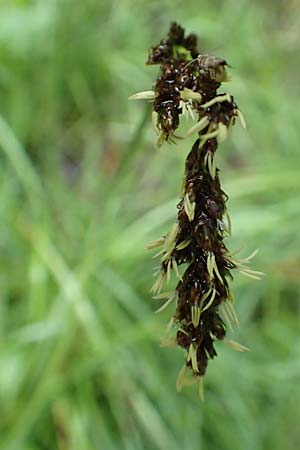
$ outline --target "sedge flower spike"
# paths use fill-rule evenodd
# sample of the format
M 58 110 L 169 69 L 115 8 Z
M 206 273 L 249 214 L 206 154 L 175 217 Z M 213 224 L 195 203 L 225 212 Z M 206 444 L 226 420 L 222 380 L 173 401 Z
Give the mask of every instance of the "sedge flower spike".
M 178 345 L 186 351 L 185 365 L 180 372 L 176 385 L 178 390 L 199 380 L 199 395 L 203 398 L 203 380 L 209 359 L 213 359 L 217 354 L 213 343 L 217 340 L 226 340 L 226 329 L 239 324 L 228 283 L 234 269 L 251 278 L 259 279 L 263 273 L 249 269 L 248 264 L 257 252 L 244 259 L 237 259 L 226 247 L 224 240 L 231 233 L 231 224 L 226 208 L 227 196 L 221 188 L 218 169 L 216 163 L 216 152 L 219 144 L 227 138 L 230 129 L 238 118 L 244 127 L 245 121 L 232 96 L 217 92 L 222 82 L 228 81 L 227 69 L 228 65 L 224 59 L 199 53 L 197 49 L 197 38 L 193 33 L 185 37 L 184 30 L 177 23 L 172 23 L 167 36 L 158 45 L 151 48 L 147 64 L 160 64 L 160 74 L 156 81 L 153 91 L 147 91 L 131 96 L 132 99 L 144 99 L 153 101 L 152 119 L 158 136 L 156 145 L 161 145 L 164 141 L 175 142 L 178 137 L 175 133 L 182 115 L 195 121 L 186 135 L 195 135 L 195 141 L 186 159 L 184 177 L 181 185 L 177 219 L 165 237 L 149 244 L 148 249 L 158 249 L 155 256 L 160 258 L 160 269 L 151 290 L 155 299 L 165 300 L 158 312 L 172 304 L 176 304 L 176 310 L 168 325 L 162 345 Z M 163 288 L 169 283 L 172 272 L 178 280 L 175 290 L 162 292 Z M 227 339 L 227 344 L 238 351 L 245 351 L 249 348 Z M 170 338 L 171 332 L 175 332 L 175 336 Z M 181 270 L 182 264 L 186 270 Z

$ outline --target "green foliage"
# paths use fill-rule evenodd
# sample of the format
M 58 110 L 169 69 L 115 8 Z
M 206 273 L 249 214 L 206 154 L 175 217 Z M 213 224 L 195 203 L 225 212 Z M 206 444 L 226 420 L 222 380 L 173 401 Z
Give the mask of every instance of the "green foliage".
M 184 2 L 166 0 L 78 1 L 17 0 L 1 3 L 0 52 L 0 207 L 1 211 L 0 230 L 1 265 L 0 276 L 0 450 L 72 449 L 76 450 L 121 449 L 290 450 L 298 448 L 300 413 L 299 281 L 300 269 L 299 135 L 300 111 L 298 107 L 300 47 L 298 2 L 211 0 Z M 178 186 L 189 142 L 156 150 L 149 112 L 141 103 L 129 103 L 126 97 L 137 91 L 151 89 L 157 69 L 144 66 L 148 48 L 166 34 L 170 20 L 178 20 L 189 32 L 195 31 L 200 37 L 199 47 L 225 58 L 232 66 L 230 87 L 249 125 L 246 132 L 237 127 L 220 151 L 218 161 L 233 223 L 233 236 L 227 246 L 245 256 L 259 246 L 260 251 L 252 266 L 268 274 L 260 283 L 237 276 L 233 284 L 241 326 L 231 337 L 252 349 L 252 353 L 240 354 L 219 343 L 219 357 L 209 365 L 205 383 L 205 403 L 200 402 L 193 386 L 177 395 L 174 384 L 183 359 L 180 351 L 158 347 L 169 314 L 153 315 L 156 306 L 147 293 L 152 283 L 152 259 L 143 248 L 148 241 L 161 237 L 175 219 Z

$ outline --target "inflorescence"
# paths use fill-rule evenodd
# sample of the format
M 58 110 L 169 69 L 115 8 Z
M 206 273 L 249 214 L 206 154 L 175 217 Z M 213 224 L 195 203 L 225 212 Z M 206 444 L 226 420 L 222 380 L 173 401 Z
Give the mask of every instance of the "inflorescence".
M 228 81 L 227 69 L 228 65 L 224 59 L 200 53 L 197 49 L 197 38 L 193 33 L 185 37 L 184 28 L 173 22 L 167 36 L 156 46 L 151 48 L 147 64 L 159 64 L 161 72 L 152 91 L 141 92 L 130 97 L 132 99 L 147 99 L 153 102 L 153 122 L 157 135 L 158 147 L 165 141 L 175 143 L 179 137 L 176 133 L 181 116 L 189 116 L 195 123 L 186 134 L 198 136 L 186 158 L 184 178 L 181 185 L 177 219 L 166 236 L 149 244 L 148 249 L 161 248 L 155 256 L 160 257 L 161 266 L 151 290 L 155 298 L 166 300 L 159 312 L 172 303 L 176 303 L 176 310 L 168 325 L 163 345 L 178 345 L 186 350 L 186 360 L 177 380 L 177 390 L 200 379 L 199 392 L 203 398 L 203 379 L 209 359 L 213 359 L 217 355 L 214 345 L 214 340 L 223 340 L 226 335 L 226 329 L 238 324 L 227 279 L 232 279 L 232 270 L 237 269 L 243 274 L 255 279 L 260 279 L 262 273 L 249 268 L 248 264 L 257 252 L 244 259 L 238 259 L 225 247 L 224 240 L 231 232 L 231 224 L 226 208 L 227 196 L 221 188 L 218 169 L 216 165 L 216 152 L 218 145 L 226 139 L 229 131 L 238 117 L 244 128 L 245 121 L 232 96 L 226 93 L 216 93 L 222 82 Z M 160 292 L 169 281 L 173 270 L 179 280 L 174 292 Z M 231 340 L 225 340 L 228 344 L 239 352 L 249 349 Z M 171 330 L 176 330 L 175 338 L 170 338 Z M 185 269 L 182 274 L 181 268 L 182 264 Z

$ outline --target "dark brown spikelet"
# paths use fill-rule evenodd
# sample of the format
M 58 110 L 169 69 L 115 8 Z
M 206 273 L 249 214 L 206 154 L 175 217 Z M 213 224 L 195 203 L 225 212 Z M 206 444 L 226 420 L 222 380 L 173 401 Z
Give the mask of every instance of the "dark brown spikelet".
M 178 390 L 200 378 L 200 392 L 202 397 L 202 380 L 207 368 L 208 361 L 217 355 L 213 341 L 225 339 L 226 328 L 238 323 L 233 306 L 228 283 L 232 270 L 236 269 L 252 278 L 260 278 L 261 272 L 251 270 L 247 265 L 254 255 L 244 259 L 236 259 L 229 252 L 223 239 L 230 234 L 230 221 L 226 209 L 227 195 L 222 191 L 215 156 L 219 143 L 225 140 L 237 116 L 244 127 L 244 120 L 231 94 L 216 93 L 223 81 L 227 81 L 226 64 L 224 59 L 202 54 L 196 49 L 197 39 L 193 33 L 185 37 L 184 29 L 176 23 L 172 23 L 167 37 L 151 49 L 147 64 L 160 64 L 160 73 L 153 90 L 135 95 L 131 98 L 145 98 L 153 100 L 153 120 L 158 136 L 158 146 L 165 141 L 173 142 L 177 137 L 176 133 L 181 115 L 189 115 L 196 123 L 187 133 L 198 135 L 186 159 L 185 170 L 178 207 L 177 221 L 165 237 L 149 244 L 148 248 L 163 247 L 157 254 L 161 259 L 161 265 L 158 277 L 151 290 L 155 297 L 166 301 L 162 308 L 176 301 L 176 311 L 167 328 L 165 343 L 177 344 L 186 350 L 186 361 L 177 381 Z M 173 270 L 179 280 L 174 292 L 161 293 L 164 284 L 169 282 Z M 237 350 L 243 351 L 248 349 L 232 341 L 226 341 Z M 192 377 L 188 378 L 185 373 L 190 367 Z M 173 329 L 176 334 L 173 340 L 169 336 Z

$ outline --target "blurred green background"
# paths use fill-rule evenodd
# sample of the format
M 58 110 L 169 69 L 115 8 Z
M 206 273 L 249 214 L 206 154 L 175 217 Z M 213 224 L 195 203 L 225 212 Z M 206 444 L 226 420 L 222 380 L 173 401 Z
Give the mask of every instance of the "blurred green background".
M 0 450 L 96 450 L 100 449 L 149 450 L 290 450 L 299 448 L 300 434 L 300 177 L 299 126 L 300 10 L 298 1 L 197 0 L 182 2 L 175 0 L 78 0 L 8 0 L 0 2 L 0 251 Z M 179 349 L 164 349 L 158 345 L 173 307 L 156 316 L 157 303 L 150 298 L 154 262 L 145 250 L 146 243 L 165 234 L 174 220 L 184 160 L 192 141 L 155 149 L 149 109 L 143 102 L 127 102 L 129 94 L 151 88 L 159 68 L 145 66 L 148 49 L 166 35 L 171 20 L 178 20 L 188 31 L 198 33 L 200 49 L 225 58 L 232 66 L 232 81 L 222 87 L 233 94 L 249 125 L 246 132 L 236 125 L 229 140 L 218 151 L 223 187 L 230 197 L 228 205 L 233 224 L 233 237 L 226 243 L 243 257 L 261 248 L 251 267 L 267 273 L 259 283 L 237 274 L 232 284 L 241 326 L 229 336 L 252 349 L 251 353 L 238 354 L 220 342 L 217 359 L 210 362 L 205 381 L 205 403 L 200 403 L 195 386 L 176 393 L 175 382 L 185 354 Z

